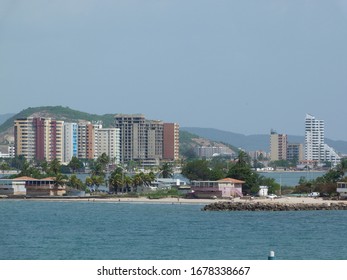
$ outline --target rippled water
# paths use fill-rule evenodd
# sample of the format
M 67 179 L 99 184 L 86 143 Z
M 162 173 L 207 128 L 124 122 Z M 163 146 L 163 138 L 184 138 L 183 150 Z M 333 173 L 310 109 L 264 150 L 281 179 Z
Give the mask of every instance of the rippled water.
M 81 259 L 91 260 L 96 259 L 162 259 L 166 260 L 179 259 L 247 259 L 255 260 L 266 259 L 270 250 L 275 250 L 277 259 L 347 259 L 346 232 L 347 211 L 266 212 L 201 212 L 202 205 L 114 203 L 98 202 L 72 202 L 13 200 L 0 200 L 0 259 L 64 259 L 68 260 Z

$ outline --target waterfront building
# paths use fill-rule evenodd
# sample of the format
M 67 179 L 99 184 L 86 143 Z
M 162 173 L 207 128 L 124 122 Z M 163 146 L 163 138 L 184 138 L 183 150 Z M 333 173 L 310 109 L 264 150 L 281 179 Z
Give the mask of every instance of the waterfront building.
M 24 118 L 22 119 L 15 119 L 14 123 L 15 153 L 18 157 L 20 155 L 24 156 L 27 160 L 31 160 L 35 158 L 36 153 L 35 148 L 35 130 L 33 122 L 33 118 Z
M 25 181 L 22 176 L 21 178 L 7 179 L 0 179 L 0 195 L 26 195 Z
M 45 196 L 62 196 L 67 193 L 66 192 L 66 186 L 64 185 L 57 185 L 56 182 L 55 178 L 50 177 L 42 179 L 37 179 L 28 177 L 24 177 L 26 178 L 21 178 L 25 180 L 26 195 L 30 197 Z
M 341 198 L 346 199 L 347 197 L 347 182 L 337 182 L 337 187 L 336 191 L 339 195 Z
M 332 147 L 331 147 L 326 144 L 324 144 L 324 153 L 325 151 L 324 160 L 330 162 L 331 162 L 333 166 L 335 166 L 340 163 L 341 159 L 341 158 Z
M 191 196 L 198 198 L 222 198 L 239 197 L 243 197 L 242 190 L 242 185 L 246 182 L 238 180 L 231 178 L 226 178 L 216 181 L 191 181 L 191 189 L 192 191 Z
M 144 115 L 140 114 L 135 114 L 131 115 L 125 114 L 116 114 L 115 117 L 115 127 L 120 130 L 120 139 L 121 151 L 120 158 L 121 162 L 127 162 L 132 160 L 144 158 L 144 127 L 145 119 Z
M 44 144 L 45 150 L 44 157 L 41 159 L 45 159 L 50 162 L 51 161 L 55 159 L 60 160 L 58 161 L 63 162 L 64 148 L 64 121 L 55 120 L 51 119 L 45 119 L 44 122 L 45 133 L 44 134 Z
M 15 155 L 24 155 L 26 159 L 31 160 L 33 159 L 50 161 L 56 158 L 61 162 L 63 159 L 63 136 L 64 132 L 63 127 L 64 122 L 53 120 L 49 118 L 24 118 L 15 120 L 14 124 L 15 148 Z
M 142 165 L 158 165 L 161 159 L 174 160 L 178 158 L 179 150 L 179 128 L 178 124 L 165 124 L 161 121 L 155 120 L 147 120 L 143 114 L 117 114 L 115 117 L 115 127 L 120 130 L 120 158 L 121 162 L 127 162 L 132 160 L 141 162 Z
M 76 123 L 64 123 L 64 160 L 62 160 L 66 163 L 68 163 L 71 161 L 72 157 L 78 157 L 78 124 Z
M 158 166 L 160 160 L 163 158 L 163 132 L 164 125 L 162 121 L 150 120 L 146 120 L 145 123 L 145 128 L 144 133 L 145 131 L 144 140 L 145 140 L 144 147 L 144 160 L 156 161 Z
M 36 197 L 39 196 L 63 196 L 66 192 L 66 185 L 56 185 L 56 179 L 51 177 L 46 178 L 42 179 L 37 179 L 26 176 L 16 178 L 12 179 L 0 179 L 0 195 L 24 195 Z
M 324 120 L 317 120 L 313 115 L 306 114 L 305 123 L 305 160 L 318 162 L 319 163 L 324 160 Z
M 99 122 L 93 124 L 89 122 L 82 122 L 78 124 L 78 158 L 81 159 L 95 159 L 98 152 L 97 152 L 95 143 L 96 143 L 98 135 L 97 134 L 97 130 L 101 128 L 102 128 L 102 124 Z
M 163 159 L 173 161 L 177 161 L 179 158 L 179 124 L 175 123 L 164 123 L 163 132 Z
M 271 131 L 270 140 L 270 157 L 271 161 L 284 160 L 288 159 L 287 158 L 287 145 L 288 143 L 286 134 L 277 134 L 277 132 L 273 131 Z
M 309 114 L 306 114 L 305 123 L 305 161 L 315 162 L 321 164 L 327 161 L 331 162 L 334 166 L 340 162 L 340 158 L 333 148 L 329 147 L 324 141 L 324 121 L 316 119 L 315 117 Z

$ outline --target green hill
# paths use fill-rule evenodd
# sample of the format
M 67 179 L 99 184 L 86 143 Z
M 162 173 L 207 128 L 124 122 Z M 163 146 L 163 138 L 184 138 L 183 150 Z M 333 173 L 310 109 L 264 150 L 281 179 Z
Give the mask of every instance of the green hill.
M 114 120 L 114 114 L 109 114 L 101 115 L 91 114 L 75 110 L 68 107 L 58 106 L 46 106 L 42 107 L 30 107 L 13 116 L 5 121 L 0 127 L 0 133 L 2 133 L 13 127 L 14 120 L 22 118 L 26 118 L 34 115 L 38 115 L 44 117 L 49 117 L 70 122 L 77 122 L 81 120 L 92 121 L 102 121 L 104 127 L 112 127 Z

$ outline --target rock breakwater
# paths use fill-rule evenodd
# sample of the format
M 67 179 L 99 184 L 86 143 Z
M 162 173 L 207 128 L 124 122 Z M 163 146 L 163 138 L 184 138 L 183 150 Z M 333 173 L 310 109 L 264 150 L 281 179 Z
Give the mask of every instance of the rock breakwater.
M 201 209 L 204 211 L 301 211 L 324 210 L 347 210 L 347 203 L 274 203 L 252 202 L 247 203 L 243 202 L 217 202 L 205 206 Z

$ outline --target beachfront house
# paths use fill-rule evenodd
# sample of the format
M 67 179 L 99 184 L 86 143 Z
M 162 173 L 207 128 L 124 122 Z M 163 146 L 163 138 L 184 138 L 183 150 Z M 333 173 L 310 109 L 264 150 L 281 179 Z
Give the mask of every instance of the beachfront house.
M 9 196 L 18 195 L 26 195 L 26 190 L 25 185 L 26 181 L 21 178 L 16 178 L 14 179 L 0 179 L 0 195 L 5 195 Z
M 56 180 L 52 177 L 48 177 L 48 178 L 41 179 L 37 179 L 31 178 L 27 180 L 26 181 L 26 190 L 27 196 L 61 196 L 65 194 L 66 192 L 66 186 L 64 185 L 60 185 L 56 184 Z
M 246 182 L 231 178 L 226 178 L 216 181 L 191 181 L 191 193 L 193 197 L 198 198 L 222 198 L 241 197 L 243 196 L 242 191 L 242 185 Z
M 336 192 L 339 194 L 340 198 L 346 199 L 347 197 L 347 182 L 337 182 L 337 187 Z

